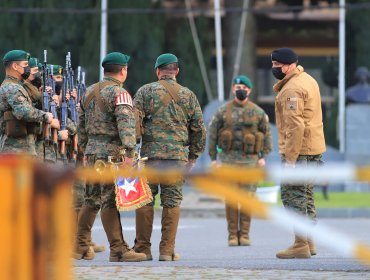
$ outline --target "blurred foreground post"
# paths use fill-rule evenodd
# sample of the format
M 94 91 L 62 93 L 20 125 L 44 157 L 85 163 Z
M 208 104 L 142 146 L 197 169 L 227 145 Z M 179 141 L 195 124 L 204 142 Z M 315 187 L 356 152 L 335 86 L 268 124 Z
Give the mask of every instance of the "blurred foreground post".
M 0 224 L 0 239 L 2 243 L 2 252 L 0 260 L 0 279 L 12 279 L 16 280 L 31 279 L 39 280 L 50 279 L 72 279 L 71 269 L 72 235 L 73 231 L 72 212 L 72 197 L 71 184 L 73 177 L 63 172 L 56 170 L 20 156 L 12 155 L 0 156 L 0 177 L 2 181 L 2 193 L 0 197 L 0 211 L 1 215 Z

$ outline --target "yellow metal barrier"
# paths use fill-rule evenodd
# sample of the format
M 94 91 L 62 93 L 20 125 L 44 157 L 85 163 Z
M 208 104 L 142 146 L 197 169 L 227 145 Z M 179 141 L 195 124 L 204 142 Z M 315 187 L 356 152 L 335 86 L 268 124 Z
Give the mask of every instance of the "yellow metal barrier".
M 71 279 L 72 219 L 71 183 L 67 181 L 65 175 L 63 180 L 57 180 L 53 183 L 53 174 L 58 173 L 51 170 L 45 170 L 31 160 L 9 155 L 0 157 L 0 176 L 1 180 L 0 211 L 1 215 L 0 224 L 1 255 L 0 264 L 0 279 L 22 280 Z
M 60 172 L 49 169 L 29 160 L 14 156 L 2 156 L 0 160 L 0 177 L 2 181 L 2 194 L 0 198 L 0 212 L 2 217 L 0 221 L 0 239 L 3 243 L 0 264 L 0 279 L 10 279 L 14 280 L 33 279 L 37 280 L 52 279 L 72 279 L 71 262 L 73 223 L 71 187 L 73 176 L 61 176 Z M 240 202 L 242 211 L 262 218 L 275 221 L 287 228 L 295 227 L 304 232 L 310 232 L 316 240 L 328 243 L 331 248 L 343 254 L 348 254 L 370 266 L 370 248 L 347 237 L 337 236 L 319 225 L 311 232 L 312 226 L 308 223 L 302 222 L 303 218 L 277 208 L 273 208 L 262 203 L 252 196 L 235 188 L 234 183 L 253 183 L 266 179 L 269 175 L 267 171 L 257 168 L 242 168 L 238 166 L 223 166 L 191 173 L 178 170 L 156 170 L 147 168 L 139 171 L 135 170 L 120 170 L 116 171 L 108 170 L 101 175 L 91 168 L 83 168 L 75 171 L 75 176 L 85 178 L 90 181 L 99 181 L 112 182 L 117 176 L 130 177 L 136 176 L 145 177 L 152 182 L 176 181 L 181 177 L 185 177 L 201 190 L 224 198 L 228 201 Z M 354 172 L 357 178 L 370 181 L 370 173 L 369 168 L 362 168 Z M 345 253 L 341 246 L 347 248 Z

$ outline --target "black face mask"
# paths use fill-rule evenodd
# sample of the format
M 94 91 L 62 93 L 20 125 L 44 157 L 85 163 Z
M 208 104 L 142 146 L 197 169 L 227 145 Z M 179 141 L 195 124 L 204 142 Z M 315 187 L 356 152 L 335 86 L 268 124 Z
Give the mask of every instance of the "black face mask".
M 248 95 L 247 91 L 239 89 L 240 90 L 236 90 L 235 95 L 236 93 L 236 98 L 241 101 L 244 101 L 247 97 L 248 99 Z
M 286 74 L 282 72 L 282 67 L 273 67 L 272 69 L 272 73 L 276 79 L 283 80 L 286 75 Z
M 34 74 L 33 73 L 34 78 L 31 82 L 31 84 L 38 88 L 40 88 L 42 85 L 42 81 L 41 76 L 39 72 L 38 72 Z
M 31 73 L 30 67 L 28 66 L 24 67 L 23 66 L 24 72 L 22 75 L 21 73 L 21 77 L 25 80 L 27 80 Z
M 55 92 L 58 96 L 59 95 L 62 88 L 63 83 L 61 82 L 56 82 L 55 85 Z

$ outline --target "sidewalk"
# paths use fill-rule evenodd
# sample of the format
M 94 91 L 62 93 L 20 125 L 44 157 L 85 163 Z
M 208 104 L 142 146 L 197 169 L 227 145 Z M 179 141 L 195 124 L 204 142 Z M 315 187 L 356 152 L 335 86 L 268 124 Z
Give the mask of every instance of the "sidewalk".
M 209 195 L 201 192 L 191 187 L 187 186 L 184 189 L 184 196 L 183 200 L 181 204 L 181 213 L 182 217 L 205 217 L 210 218 L 221 217 L 225 217 L 225 208 L 224 201 L 218 197 Z M 317 214 L 318 218 L 370 218 L 370 207 L 368 208 L 321 208 L 317 209 Z

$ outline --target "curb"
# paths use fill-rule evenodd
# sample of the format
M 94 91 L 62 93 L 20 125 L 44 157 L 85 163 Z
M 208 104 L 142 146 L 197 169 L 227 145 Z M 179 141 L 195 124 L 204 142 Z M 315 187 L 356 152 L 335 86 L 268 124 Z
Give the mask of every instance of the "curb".
M 370 208 L 318 208 L 317 211 L 317 218 L 370 218 Z M 225 208 L 208 209 L 186 208 L 181 208 L 181 217 L 186 218 L 225 218 Z M 161 210 L 156 208 L 156 213 L 160 214 Z

